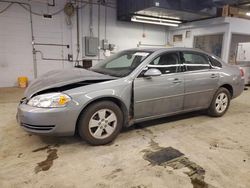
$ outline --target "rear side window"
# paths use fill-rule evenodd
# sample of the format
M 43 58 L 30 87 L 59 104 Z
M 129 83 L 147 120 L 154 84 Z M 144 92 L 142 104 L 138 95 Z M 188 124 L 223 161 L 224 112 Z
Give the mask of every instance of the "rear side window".
M 182 59 L 183 63 L 186 68 L 186 71 L 192 71 L 201 70 L 210 69 L 210 65 L 207 57 L 203 55 L 198 53 L 188 52 L 183 52 Z
M 210 60 L 210 62 L 212 66 L 218 68 L 222 68 L 222 64 L 217 60 L 211 57 L 209 58 Z

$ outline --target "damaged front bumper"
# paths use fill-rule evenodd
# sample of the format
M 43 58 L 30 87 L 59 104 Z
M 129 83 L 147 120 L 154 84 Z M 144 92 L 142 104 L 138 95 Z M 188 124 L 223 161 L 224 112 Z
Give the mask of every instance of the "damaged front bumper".
M 18 107 L 17 118 L 18 121 L 21 127 L 28 132 L 36 134 L 45 135 L 50 135 L 67 136 L 74 135 L 78 114 L 78 113 L 68 106 L 63 108 L 39 108 L 31 106 L 28 105 L 24 103 L 20 103 Z

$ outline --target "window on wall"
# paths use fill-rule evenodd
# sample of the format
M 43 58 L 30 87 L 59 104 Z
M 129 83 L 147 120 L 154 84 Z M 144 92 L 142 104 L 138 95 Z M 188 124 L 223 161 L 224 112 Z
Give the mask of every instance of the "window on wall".
M 223 33 L 221 34 L 210 35 L 194 36 L 194 48 L 197 48 L 203 50 L 207 52 L 215 55 L 219 57 L 221 57 L 222 49 L 223 37 Z
M 173 42 L 182 42 L 183 35 L 181 34 L 177 34 L 179 35 L 173 35 Z
M 236 62 L 238 44 L 241 43 L 250 42 L 250 35 L 236 34 L 232 34 L 231 42 L 230 46 L 229 57 L 229 63 L 232 64 L 237 64 L 237 62 Z

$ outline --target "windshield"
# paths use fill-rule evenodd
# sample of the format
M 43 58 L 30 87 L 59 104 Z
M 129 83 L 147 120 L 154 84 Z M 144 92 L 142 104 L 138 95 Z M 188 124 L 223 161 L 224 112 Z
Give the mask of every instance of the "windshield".
M 92 71 L 117 77 L 123 77 L 128 75 L 136 68 L 141 64 L 141 62 L 151 54 L 151 52 L 134 50 L 127 50 L 129 51 L 124 51 L 120 52 L 101 62 L 91 68 Z

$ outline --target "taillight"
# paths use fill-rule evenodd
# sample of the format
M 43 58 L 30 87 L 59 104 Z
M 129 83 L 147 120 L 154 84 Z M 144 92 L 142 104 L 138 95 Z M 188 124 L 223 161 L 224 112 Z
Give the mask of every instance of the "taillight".
M 240 73 L 241 77 L 244 77 L 244 71 L 241 67 L 240 69 Z

